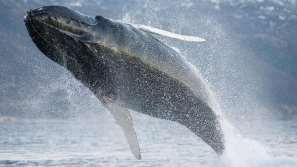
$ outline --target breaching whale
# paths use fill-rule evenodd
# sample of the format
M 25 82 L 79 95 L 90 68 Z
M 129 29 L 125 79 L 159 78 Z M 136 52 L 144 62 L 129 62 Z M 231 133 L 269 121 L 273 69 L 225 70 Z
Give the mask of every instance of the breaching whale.
M 63 66 L 71 72 L 73 76 L 81 82 L 94 93 L 94 94 L 112 114 L 116 121 L 122 128 L 128 143 L 132 152 L 137 159 L 141 158 L 139 146 L 136 134 L 133 125 L 133 121 L 129 110 L 133 110 L 154 117 L 177 122 L 191 130 L 194 134 L 198 136 L 216 152 L 220 155 L 224 149 L 224 139 L 218 116 L 214 111 L 209 93 L 204 82 L 191 65 L 177 52 L 163 43 L 154 36 L 147 27 L 139 26 L 113 21 L 100 16 L 93 17 L 87 16 L 61 6 L 46 6 L 41 8 L 28 11 L 24 20 L 29 34 L 36 45 L 49 59 Z

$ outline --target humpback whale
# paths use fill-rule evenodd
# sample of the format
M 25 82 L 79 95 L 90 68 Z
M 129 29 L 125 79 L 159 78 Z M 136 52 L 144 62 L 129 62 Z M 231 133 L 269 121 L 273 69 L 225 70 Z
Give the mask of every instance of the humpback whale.
M 173 49 L 162 42 L 155 36 L 157 32 L 151 32 L 150 28 L 115 21 L 99 16 L 92 17 L 84 15 L 62 6 L 46 6 L 37 9 L 29 10 L 24 20 L 29 34 L 32 40 L 39 49 L 45 56 L 64 67 L 71 72 L 73 76 L 91 90 L 103 105 L 110 111 L 119 126 L 121 126 L 127 141 L 132 152 L 137 159 L 141 159 L 140 148 L 133 124 L 133 120 L 130 111 L 131 110 L 138 112 L 157 118 L 173 121 L 178 123 L 186 127 L 205 142 L 219 155 L 223 153 L 224 149 L 224 137 L 220 126 L 219 115 L 215 111 L 208 91 L 205 83 L 192 65 L 186 61 L 186 59 Z M 190 37 L 185 39 L 192 40 Z M 198 41 L 201 39 L 193 39 Z

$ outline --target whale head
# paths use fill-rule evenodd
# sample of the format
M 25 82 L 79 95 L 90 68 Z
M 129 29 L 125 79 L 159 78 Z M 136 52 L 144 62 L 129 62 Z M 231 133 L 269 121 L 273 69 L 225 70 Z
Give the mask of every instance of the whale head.
M 100 44 L 101 39 L 107 36 L 106 30 L 110 29 L 110 25 L 111 21 L 100 16 L 93 17 L 87 16 L 62 6 L 45 6 L 37 9 L 29 10 L 24 19 L 25 24 L 31 38 L 39 49 L 46 57 L 68 69 L 75 77 L 83 82 L 95 77 L 87 75 L 95 75 L 89 72 L 95 67 L 98 68 L 103 68 L 97 71 L 105 70 L 104 63 L 102 63 L 90 48 L 95 45 L 102 47 L 108 47 Z M 100 73 L 96 74 L 96 75 L 100 75 Z
M 79 46 L 81 41 L 91 40 L 92 35 L 92 27 L 96 22 L 94 18 L 80 14 L 65 7 L 59 6 L 47 6 L 28 11 L 26 15 L 24 20 L 29 33 L 31 37 L 39 49 L 49 58 L 59 64 L 64 64 L 65 57 L 62 56 L 72 57 L 70 56 L 75 56 L 68 53 L 71 49 L 68 47 L 72 46 L 67 43 L 70 41 L 75 44 L 74 46 Z
M 101 16 L 91 17 L 72 10 L 68 8 L 61 6 L 45 6 L 37 9 L 29 10 L 26 15 L 24 20 L 28 31 L 32 39 L 39 49 L 49 58 L 55 62 L 61 65 L 65 65 L 65 58 L 69 58 L 76 59 L 78 55 L 73 54 L 73 50 L 81 50 L 85 49 L 83 45 L 90 44 L 95 44 L 100 45 L 106 47 L 110 47 L 109 45 L 105 45 L 107 39 L 111 39 L 114 34 L 110 30 L 115 29 L 111 26 L 114 26 L 113 22 Z

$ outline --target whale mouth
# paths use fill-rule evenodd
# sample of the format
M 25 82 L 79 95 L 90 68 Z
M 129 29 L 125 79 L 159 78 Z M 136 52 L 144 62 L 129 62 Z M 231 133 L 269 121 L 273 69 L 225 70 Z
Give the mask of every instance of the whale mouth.
M 93 18 L 86 16 L 82 16 L 79 14 L 75 12 L 68 10 L 65 12 L 65 8 L 57 6 L 47 6 L 49 7 L 45 7 L 32 10 L 28 11 L 26 16 L 25 17 L 25 22 L 30 22 L 28 21 L 33 20 L 41 23 L 47 26 L 47 27 L 55 29 L 67 35 L 78 38 L 82 38 L 88 36 L 90 36 L 90 32 L 91 26 L 95 24 L 95 20 Z M 63 13 L 59 12 L 63 10 Z

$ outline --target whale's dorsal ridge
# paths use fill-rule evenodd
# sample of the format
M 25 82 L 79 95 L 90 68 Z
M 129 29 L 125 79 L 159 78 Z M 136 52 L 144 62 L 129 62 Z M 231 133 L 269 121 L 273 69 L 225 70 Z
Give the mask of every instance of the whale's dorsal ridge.
M 105 105 L 107 108 L 111 113 L 116 122 L 122 129 L 129 145 L 131 151 L 135 157 L 136 159 L 140 160 L 141 158 L 140 148 L 136 133 L 134 128 L 133 121 L 130 111 L 126 108 L 121 106 L 115 102 L 116 103 L 110 103 Z

